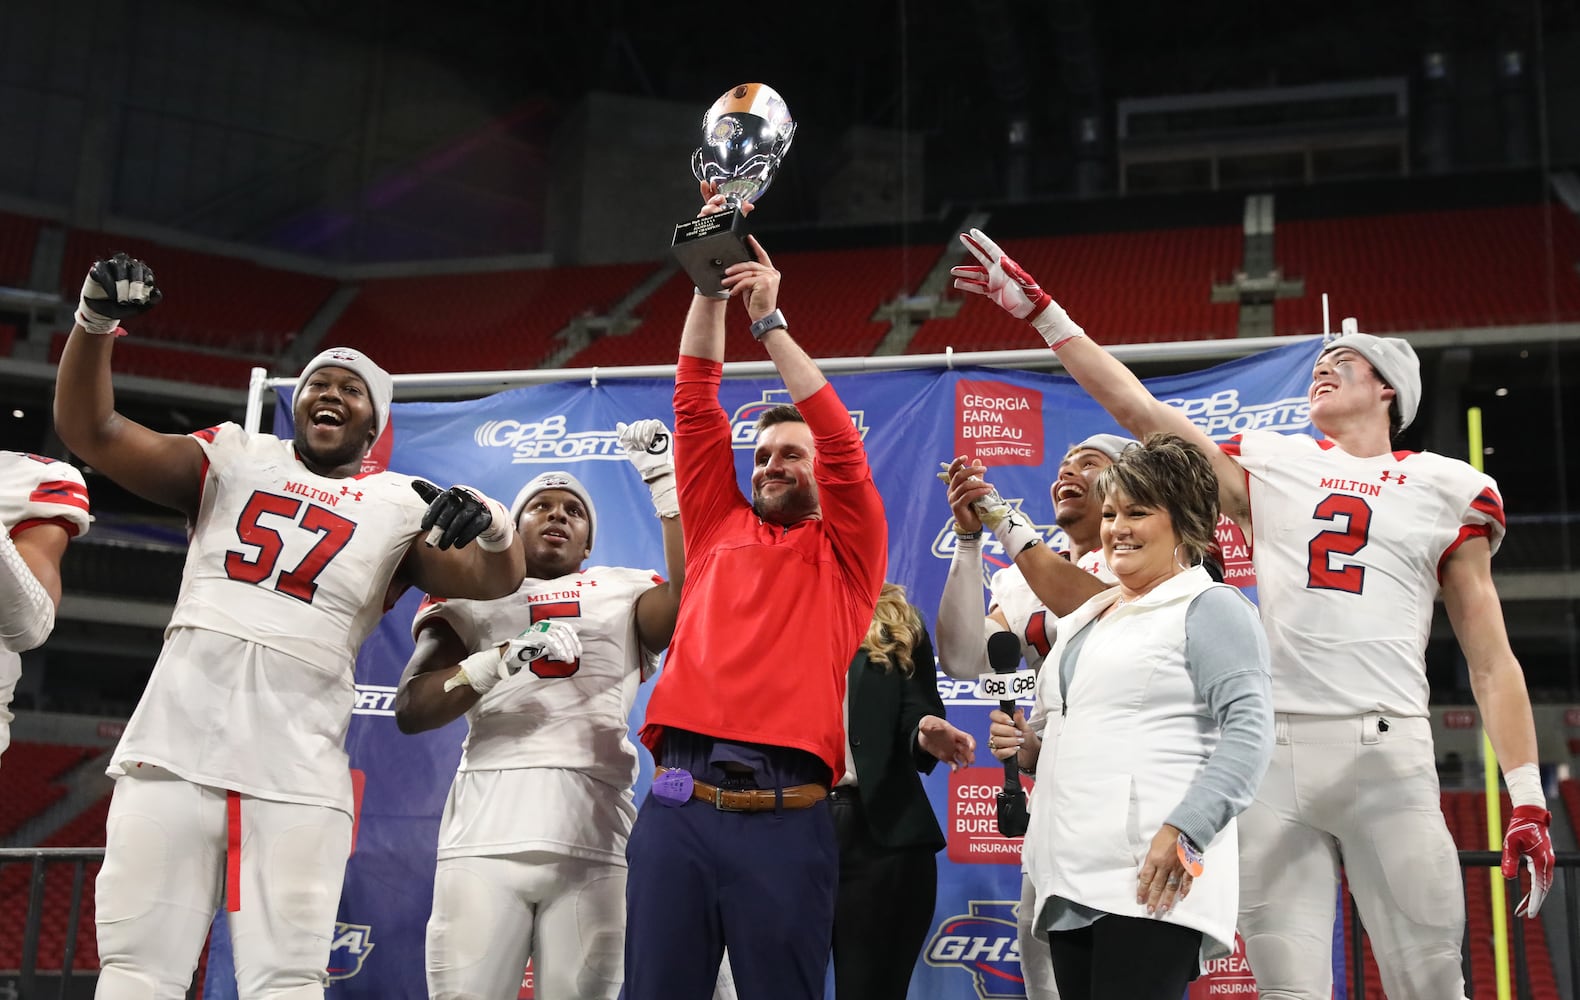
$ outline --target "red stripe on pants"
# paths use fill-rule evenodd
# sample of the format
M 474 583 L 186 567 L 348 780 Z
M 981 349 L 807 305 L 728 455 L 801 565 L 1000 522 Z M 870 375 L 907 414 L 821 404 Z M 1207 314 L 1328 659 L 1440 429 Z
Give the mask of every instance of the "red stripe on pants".
M 228 912 L 238 912 L 241 907 L 241 798 L 238 792 L 230 789 L 227 793 L 227 818 L 226 907 Z

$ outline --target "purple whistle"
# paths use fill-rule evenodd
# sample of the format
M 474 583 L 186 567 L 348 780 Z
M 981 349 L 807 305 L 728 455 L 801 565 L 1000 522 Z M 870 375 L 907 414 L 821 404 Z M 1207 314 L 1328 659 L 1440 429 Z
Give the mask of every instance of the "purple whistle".
M 656 776 L 651 786 L 651 793 L 661 804 L 672 807 L 682 806 L 692 797 L 694 782 L 692 775 L 686 769 L 672 768 Z

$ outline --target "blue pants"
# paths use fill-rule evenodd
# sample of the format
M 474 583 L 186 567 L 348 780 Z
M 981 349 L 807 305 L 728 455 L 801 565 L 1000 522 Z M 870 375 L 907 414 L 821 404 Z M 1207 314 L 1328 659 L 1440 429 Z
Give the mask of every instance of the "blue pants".
M 735 982 L 742 1000 L 822 1000 L 831 941 L 839 867 L 836 835 L 826 800 L 806 809 L 740 813 L 722 812 L 696 799 L 678 807 L 662 805 L 650 797 L 643 804 L 628 843 L 627 922 L 623 1000 L 710 1000 L 724 949 L 728 947 Z

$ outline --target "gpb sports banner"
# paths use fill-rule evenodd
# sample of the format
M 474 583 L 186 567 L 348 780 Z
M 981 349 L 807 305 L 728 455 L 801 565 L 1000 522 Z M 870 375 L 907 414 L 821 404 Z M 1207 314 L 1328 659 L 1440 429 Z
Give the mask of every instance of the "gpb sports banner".
M 903 584 L 932 627 L 955 539 L 944 486 L 933 477 L 939 463 L 961 454 L 978 456 L 1005 499 L 1023 509 L 1056 548 L 1065 542 L 1054 522 L 1049 486 L 1066 448 L 1091 434 L 1121 430 L 1069 377 L 998 369 L 900 371 L 834 377 L 830 379 L 863 435 L 873 474 L 887 505 L 890 543 L 888 579 Z M 366 775 L 357 840 L 347 871 L 329 973 L 331 998 L 386 1000 L 426 997 L 423 957 L 440 813 L 458 758 L 466 723 L 410 737 L 397 732 L 391 709 L 396 686 L 413 646 L 408 632 L 420 595 L 408 592 L 381 623 L 360 652 L 356 673 L 357 700 L 348 740 L 352 766 Z M 555 467 L 571 471 L 588 487 L 599 526 L 589 563 L 663 570 L 662 542 L 647 490 L 615 441 L 615 423 L 659 416 L 672 425 L 672 383 L 667 380 L 602 380 L 518 388 L 475 401 L 394 404 L 389 468 L 444 484 L 467 483 L 507 503 L 529 478 Z M 911 997 L 991 1000 L 1024 996 L 1013 912 L 1020 896 L 1019 843 L 998 836 L 992 796 L 1002 782 L 1002 769 L 992 765 L 951 774 L 941 766 L 925 783 L 950 845 L 939 858 L 939 890 L 933 926 L 914 975 Z M 1216 441 L 1252 429 L 1310 433 L 1306 392 L 1318 344 L 1304 341 L 1206 370 L 1148 382 L 1153 394 L 1181 408 Z M 730 415 L 740 481 L 747 492 L 756 416 L 789 397 L 777 380 L 725 380 L 720 401 Z M 984 743 L 990 702 L 975 698 L 975 684 L 938 675 L 950 719 Z M 236 996 L 222 914 L 216 923 L 205 997 L 220 1000 Z M 1250 583 L 1244 545 L 1223 534 L 1232 582 Z M 274 432 L 291 437 L 289 393 L 282 391 Z M 1007 564 L 1002 548 L 992 540 L 983 547 L 989 572 Z M 637 800 L 646 794 L 652 759 L 639 747 L 643 764 Z M 646 685 L 631 716 L 633 733 L 644 716 Z

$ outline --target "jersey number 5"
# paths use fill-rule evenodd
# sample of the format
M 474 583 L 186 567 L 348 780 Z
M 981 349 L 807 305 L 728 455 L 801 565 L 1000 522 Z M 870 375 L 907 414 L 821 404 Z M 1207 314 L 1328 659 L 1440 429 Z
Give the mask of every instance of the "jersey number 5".
M 1335 569 L 1333 563 L 1334 557 L 1353 556 L 1367 544 L 1372 510 L 1365 500 L 1349 494 L 1331 494 L 1316 505 L 1313 518 L 1335 522 L 1342 518 L 1345 526 L 1320 531 L 1309 543 L 1308 589 L 1324 589 L 1360 594 L 1364 587 L 1365 567 L 1351 564 Z
M 554 618 L 580 618 L 580 601 L 560 601 L 531 605 L 530 610 L 531 622 L 535 624 L 542 620 Z M 559 678 L 571 676 L 579 670 L 580 662 L 579 658 L 569 661 L 557 661 L 539 658 L 530 662 L 529 668 L 534 675 L 543 678 Z
M 242 543 L 258 551 L 251 556 L 233 550 L 226 553 L 224 564 L 228 578 L 244 583 L 261 584 L 273 574 L 284 545 L 279 530 L 258 523 L 261 515 L 270 514 L 296 521 L 300 528 L 321 536 L 294 569 L 281 571 L 273 587 L 277 592 L 310 604 L 316 592 L 316 579 L 350 540 L 356 528 L 355 523 L 322 507 L 291 497 L 255 491 L 238 517 L 237 534 Z

